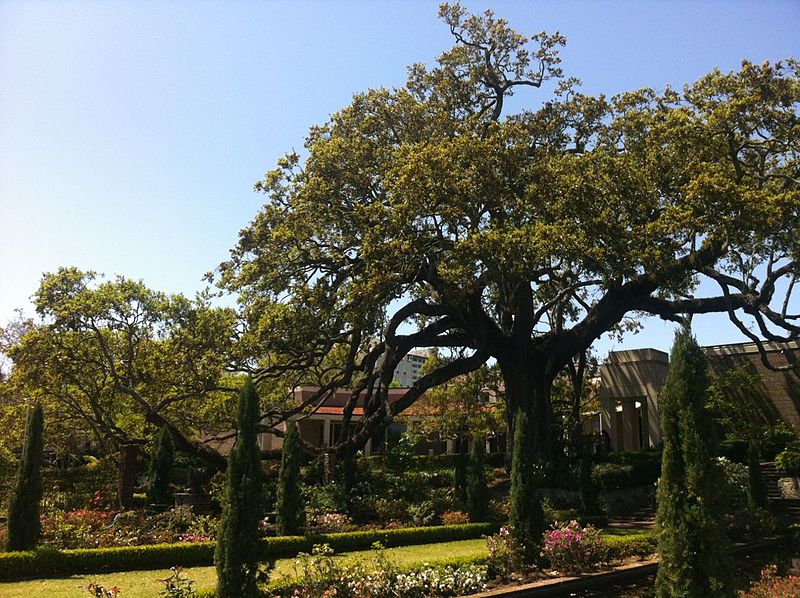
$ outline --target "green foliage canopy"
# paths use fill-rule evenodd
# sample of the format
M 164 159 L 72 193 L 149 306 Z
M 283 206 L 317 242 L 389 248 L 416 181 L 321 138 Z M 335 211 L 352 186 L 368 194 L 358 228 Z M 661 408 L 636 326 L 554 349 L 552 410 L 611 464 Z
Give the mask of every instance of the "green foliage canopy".
M 725 312 L 746 335 L 770 339 L 796 337 L 800 330 L 777 288 L 791 293 L 798 271 L 800 204 L 798 147 L 799 63 L 744 64 L 737 73 L 713 72 L 681 91 L 644 89 L 611 97 L 583 95 L 573 80 L 561 80 L 558 51 L 565 38 L 541 33 L 526 38 L 489 12 L 470 17 L 461 6 L 443 4 L 439 12 L 457 42 L 430 67 L 412 64 L 404 87 L 356 93 L 351 104 L 308 132 L 304 155 L 289 153 L 255 187 L 268 198 L 220 270 L 220 285 L 239 294 L 251 346 L 274 360 L 254 373 L 261 378 L 321 364 L 332 351 L 341 351 L 342 366 L 307 404 L 311 406 L 334 387 L 350 387 L 365 400 L 364 429 L 347 440 L 363 444 L 381 423 L 401 412 L 431 387 L 477 368 L 492 356 L 502 371 L 510 410 L 524 409 L 536 431 L 533 446 L 539 454 L 548 455 L 554 419 L 549 395 L 551 382 L 571 358 L 630 315 L 655 315 L 677 321 L 690 314 Z M 426 374 L 397 402 L 386 400 L 393 370 L 408 350 L 429 347 L 452 347 L 459 357 Z M 549 88 L 552 93 L 527 109 L 506 115 L 507 97 L 526 88 Z M 755 321 L 757 336 L 743 318 Z
M 179 450 L 202 457 L 218 467 L 224 467 L 224 459 L 201 444 L 196 437 L 200 429 L 232 428 L 232 409 L 220 409 L 221 405 L 233 406 L 234 390 L 225 376 L 234 343 L 236 315 L 231 309 L 212 308 L 203 295 L 193 301 L 179 295 L 169 295 L 148 289 L 143 283 L 121 278 L 105 281 L 96 274 L 66 267 L 44 276 L 34 301 L 39 320 L 32 322 L 3 349 L 14 363 L 9 382 L 18 396 L 27 396 L 51 405 L 60 415 L 58 425 L 67 429 L 70 436 L 82 431 L 106 450 L 116 449 L 120 444 L 145 440 L 159 428 L 168 427 Z

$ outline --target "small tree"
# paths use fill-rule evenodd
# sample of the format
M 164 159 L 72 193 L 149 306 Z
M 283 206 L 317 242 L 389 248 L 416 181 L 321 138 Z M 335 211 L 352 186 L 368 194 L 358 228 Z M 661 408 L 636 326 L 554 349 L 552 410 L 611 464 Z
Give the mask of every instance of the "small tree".
M 525 547 L 525 561 L 534 562 L 540 553 L 539 548 L 545 528 L 544 515 L 541 502 L 536 493 L 536 469 L 533 432 L 528 420 L 527 414 L 523 409 L 518 409 L 514 421 L 514 437 L 512 461 L 509 525 L 514 539 Z
M 299 471 L 303 455 L 303 451 L 297 423 L 289 420 L 283 442 L 281 466 L 278 485 L 276 510 L 277 514 L 277 535 L 299 535 L 303 522 L 303 503 L 299 485 Z
M 157 435 L 151 456 L 148 479 L 147 497 L 150 504 L 159 505 L 169 504 L 171 497 L 169 486 L 174 460 L 174 447 L 172 437 L 167 427 L 163 426 Z
M 472 439 L 467 477 L 466 493 L 467 501 L 467 509 L 471 522 L 485 521 L 488 516 L 488 510 L 489 496 L 485 468 L 485 441 L 483 437 L 478 437 Z
M 8 512 L 8 532 L 7 551 L 31 550 L 36 547 L 41 533 L 40 506 L 43 488 L 41 471 L 43 456 L 43 410 L 41 405 L 37 405 L 28 415 L 24 446 L 13 493 Z
M 258 545 L 258 526 L 261 514 L 260 503 L 261 490 L 260 451 L 257 442 L 257 425 L 259 421 L 259 399 L 252 381 L 248 378 L 239 396 L 237 441 L 229 457 L 222 515 L 215 554 L 215 563 L 217 571 L 217 597 L 222 598 L 255 598 L 258 594 L 256 582 Z
M 662 471 L 657 497 L 658 550 L 661 558 L 656 581 L 656 595 L 660 598 L 697 598 L 710 596 L 721 597 L 733 596 L 731 546 L 726 534 L 722 473 L 714 461 L 715 450 L 711 418 L 705 409 L 708 392 L 707 366 L 704 354 L 689 330 L 685 329 L 676 333 L 666 382 L 659 398 L 659 405 L 663 442 Z

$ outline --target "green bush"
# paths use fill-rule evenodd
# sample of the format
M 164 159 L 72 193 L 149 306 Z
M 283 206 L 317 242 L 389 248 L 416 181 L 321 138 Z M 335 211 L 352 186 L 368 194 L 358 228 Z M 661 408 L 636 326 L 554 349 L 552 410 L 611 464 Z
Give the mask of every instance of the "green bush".
M 455 470 L 459 456 L 456 452 L 452 454 L 430 455 L 413 455 L 408 458 L 408 470 L 419 471 L 446 470 Z M 505 466 L 505 453 L 491 453 L 484 456 L 486 464 L 494 468 Z M 387 457 L 384 455 L 374 455 L 363 459 L 369 468 L 386 468 Z
M 787 449 L 780 453 L 775 458 L 775 462 L 779 470 L 789 476 L 800 476 L 800 452 L 793 449 Z
M 659 479 L 661 467 L 660 460 L 652 459 L 642 459 L 642 460 L 629 462 L 628 464 L 608 462 L 595 465 L 592 470 L 592 478 L 595 485 L 605 491 L 617 490 L 653 484 Z
M 657 536 L 653 533 L 632 534 L 634 535 L 604 537 L 607 553 L 606 560 L 614 560 L 632 557 L 645 557 L 653 554 L 657 552 Z
M 72 574 L 154 569 L 167 569 L 172 566 L 207 566 L 213 562 L 214 542 L 188 542 L 184 543 L 99 549 L 83 549 L 67 550 L 41 549 L 37 551 L 0 553 L 0 580 L 7 581 L 29 578 L 38 578 Z M 378 542 L 387 547 L 393 547 L 473 539 L 492 533 L 497 529 L 496 525 L 485 523 L 446 526 L 338 533 L 312 537 L 288 536 L 266 538 L 259 542 L 259 559 L 268 557 L 272 559 L 293 557 L 302 552 L 309 552 L 315 544 L 327 543 L 339 552 L 369 549 L 373 543 Z

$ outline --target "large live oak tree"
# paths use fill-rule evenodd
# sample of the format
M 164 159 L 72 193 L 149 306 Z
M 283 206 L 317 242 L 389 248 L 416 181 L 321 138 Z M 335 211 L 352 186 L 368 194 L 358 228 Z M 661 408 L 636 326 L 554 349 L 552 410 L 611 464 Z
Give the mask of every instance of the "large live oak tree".
M 521 36 L 490 12 L 470 17 L 459 5 L 442 5 L 439 12 L 457 41 L 432 67 L 412 65 L 406 86 L 355 94 L 352 103 L 309 132 L 303 154 L 289 153 L 256 186 L 268 199 L 220 270 L 220 285 L 239 294 L 251 346 L 270 359 L 248 368 L 258 379 L 318 367 L 336 353 L 340 367 L 321 384 L 320 392 L 300 405 L 289 403 L 276 420 L 313 408 L 336 386 L 355 389 L 345 412 L 349 419 L 359 393 L 365 400 L 365 415 L 354 433 L 345 425 L 336 450 L 347 455 L 431 387 L 475 369 L 492 357 L 502 371 L 509 410 L 530 423 L 518 445 L 530 448 L 531 455 L 515 455 L 513 467 L 530 472 L 532 460 L 553 455 L 551 383 L 569 361 L 630 316 L 654 315 L 677 321 L 695 314 L 722 312 L 749 338 L 775 340 L 799 337 L 800 323 L 791 296 L 798 275 L 800 196 L 798 63 L 749 64 L 732 73 L 713 72 L 681 91 L 644 89 L 609 98 L 581 94 L 574 80 L 560 80 L 558 49 L 566 41 L 558 35 Z M 411 348 L 452 347 L 460 354 L 423 376 L 399 400 L 389 403 L 387 390 L 395 367 Z M 507 98 L 523 89 L 549 87 L 554 91 L 529 109 L 506 115 Z

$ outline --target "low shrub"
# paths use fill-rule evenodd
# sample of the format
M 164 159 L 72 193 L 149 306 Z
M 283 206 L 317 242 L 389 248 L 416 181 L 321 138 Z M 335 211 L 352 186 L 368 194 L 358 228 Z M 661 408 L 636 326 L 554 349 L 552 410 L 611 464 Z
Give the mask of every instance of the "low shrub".
M 800 435 L 797 428 L 783 422 L 780 422 L 776 424 L 768 427 L 763 431 L 762 437 L 758 443 L 759 447 L 759 456 L 764 459 L 769 460 L 774 459 L 778 454 L 786 449 L 800 449 L 797 444 L 800 439 Z
M 430 455 L 411 455 L 408 460 L 409 468 L 414 470 L 421 471 L 448 469 L 455 470 L 458 454 L 452 454 Z M 505 453 L 488 453 L 486 457 L 485 461 L 488 466 L 495 467 L 504 467 L 505 463 Z M 371 467 L 386 467 L 387 456 L 383 455 L 375 455 L 362 459 Z
M 187 566 L 209 565 L 213 562 L 214 542 L 182 542 L 184 543 L 97 549 L 58 550 L 48 547 L 36 551 L 0 553 L 0 580 L 49 577 L 55 575 L 169 568 L 174 565 Z M 265 559 L 292 557 L 303 551 L 309 552 L 314 544 L 327 543 L 338 552 L 342 552 L 368 549 L 374 542 L 380 542 L 385 546 L 390 547 L 453 541 L 479 538 L 497 529 L 493 524 L 475 523 L 461 525 L 338 533 L 312 537 L 288 536 L 267 538 L 260 541 L 261 556 Z
M 182 573 L 182 567 L 170 567 L 171 574 L 167 578 L 159 580 L 165 585 L 160 595 L 162 598 L 196 598 L 197 595 L 193 587 L 195 582 Z
M 739 591 L 739 598 L 800 598 L 800 577 L 794 576 L 781 577 L 778 574 L 777 566 L 773 564 L 762 570 L 760 579 L 752 585 L 748 591 Z
M 606 549 L 605 560 L 609 561 L 618 560 L 634 557 L 645 557 L 653 555 L 657 550 L 657 537 L 654 532 L 647 533 L 635 534 L 624 536 L 613 536 L 604 538 Z
M 735 511 L 729 515 L 729 534 L 732 540 L 737 541 L 750 541 L 765 537 L 773 534 L 777 525 L 776 517 L 766 509 L 755 507 L 745 507 Z
M 660 460 L 652 459 L 642 460 L 628 464 L 613 463 L 609 462 L 597 464 L 592 468 L 592 480 L 599 489 L 606 491 L 617 490 L 642 486 L 655 483 L 660 475 Z
M 718 457 L 717 462 L 723 473 L 727 487 L 725 493 L 730 509 L 742 509 L 747 503 L 747 494 L 749 477 L 748 470 L 748 466 L 743 464 L 734 462 L 724 457 Z
M 409 502 L 399 499 L 393 499 L 385 497 L 379 497 L 371 501 L 371 507 L 377 519 L 382 522 L 395 521 L 402 521 L 409 520 L 410 517 L 409 512 L 412 506 Z
M 780 453 L 775 458 L 775 463 L 779 470 L 788 476 L 800 476 L 800 451 L 792 449 L 787 449 Z
M 447 511 L 443 512 L 441 517 L 443 525 L 451 525 L 464 524 L 469 523 L 470 520 L 468 515 L 464 512 L 459 510 L 453 511 Z
M 59 549 L 99 548 L 156 544 L 163 544 L 185 541 L 202 541 L 215 539 L 218 522 L 214 517 L 195 515 L 190 508 L 175 508 L 159 513 L 153 514 L 141 509 L 124 511 L 83 509 L 70 511 L 51 510 L 42 519 L 43 529 L 42 544 Z
M 566 573 L 576 573 L 592 569 L 600 564 L 606 558 L 607 552 L 605 543 L 598 530 L 592 526 L 581 527 L 577 521 L 572 521 L 567 524 L 554 524 L 553 528 L 544 535 L 543 555 L 554 569 Z
M 525 560 L 526 548 L 512 536 L 508 528 L 502 527 L 498 533 L 487 537 L 488 559 L 487 557 L 488 572 L 491 577 L 498 577 L 503 580 L 507 580 L 512 573 L 519 573 L 525 570 L 527 566 Z
M 306 515 L 306 533 L 312 535 L 316 534 L 337 533 L 352 531 L 355 527 L 349 517 L 340 513 L 332 512 L 322 512 L 314 510 L 307 510 Z
M 544 499 L 543 504 L 545 517 L 545 521 L 551 524 L 560 521 L 569 521 L 574 520 L 584 526 L 589 525 L 600 528 L 605 526 L 608 521 L 608 516 L 603 514 L 591 515 L 582 514 L 577 509 L 571 508 L 555 508 L 552 500 Z

